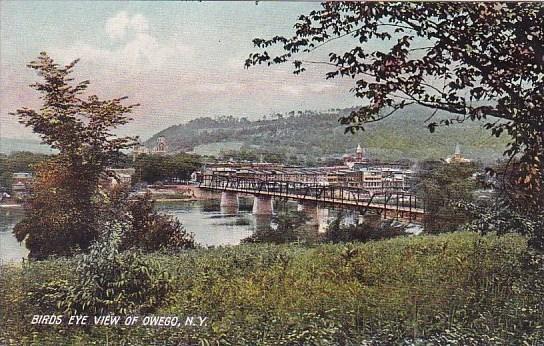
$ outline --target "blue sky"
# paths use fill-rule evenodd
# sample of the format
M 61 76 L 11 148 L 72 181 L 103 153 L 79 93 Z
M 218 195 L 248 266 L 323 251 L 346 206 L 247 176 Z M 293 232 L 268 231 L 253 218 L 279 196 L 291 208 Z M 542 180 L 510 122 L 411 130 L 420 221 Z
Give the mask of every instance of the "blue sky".
M 8 138 L 29 138 L 32 134 L 7 113 L 20 107 L 39 105 L 36 95 L 27 85 L 37 78 L 25 65 L 42 51 L 46 51 L 59 62 L 66 63 L 76 58 L 82 58 L 75 77 L 92 80 L 91 92 L 103 97 L 129 96 L 130 101 L 142 105 L 134 115 L 135 121 L 119 132 L 126 134 L 136 134 L 145 138 L 170 125 L 181 123 L 200 116 L 234 115 L 255 118 L 272 113 L 294 110 L 335 108 L 355 105 L 358 101 L 348 92 L 353 82 L 349 80 L 324 80 L 324 68 L 315 66 L 301 76 L 293 76 L 291 65 L 243 69 L 243 62 L 250 52 L 254 51 L 251 40 L 256 37 L 267 38 L 277 34 L 289 34 L 298 15 L 319 7 L 319 3 L 251 2 L 239 3 L 219 2 L 91 2 L 1 1 L 0 21 L 0 136 Z M 323 59 L 329 48 L 317 53 Z M 339 49 L 347 43 L 334 43 Z

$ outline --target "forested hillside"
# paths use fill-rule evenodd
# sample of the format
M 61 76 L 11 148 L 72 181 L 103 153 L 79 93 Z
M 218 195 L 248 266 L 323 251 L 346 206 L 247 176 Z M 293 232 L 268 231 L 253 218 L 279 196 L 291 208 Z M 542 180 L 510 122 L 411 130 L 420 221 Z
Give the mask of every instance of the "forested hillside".
M 504 140 L 491 137 L 489 132 L 482 128 L 482 123 L 469 121 L 446 128 L 438 128 L 432 135 L 427 128 L 425 121 L 429 116 L 429 111 L 418 107 L 408 107 L 381 121 L 368 125 L 365 131 L 354 134 L 344 134 L 344 127 L 338 121 L 340 116 L 348 114 L 352 109 L 338 109 L 321 112 L 306 111 L 272 115 L 256 121 L 236 117 L 198 118 L 187 123 L 170 127 L 156 134 L 146 142 L 149 147 L 153 146 L 158 136 L 164 136 L 167 140 L 171 151 L 193 151 L 199 154 L 218 155 L 221 151 L 245 149 L 267 152 L 281 152 L 288 156 L 309 157 L 313 158 L 339 156 L 353 151 L 359 143 L 366 148 L 369 156 L 387 160 L 406 158 L 411 159 L 444 158 L 452 153 L 456 143 L 460 144 L 464 155 L 470 158 L 487 162 L 500 158 L 504 149 Z M 439 113 L 434 116 L 433 121 L 447 116 Z

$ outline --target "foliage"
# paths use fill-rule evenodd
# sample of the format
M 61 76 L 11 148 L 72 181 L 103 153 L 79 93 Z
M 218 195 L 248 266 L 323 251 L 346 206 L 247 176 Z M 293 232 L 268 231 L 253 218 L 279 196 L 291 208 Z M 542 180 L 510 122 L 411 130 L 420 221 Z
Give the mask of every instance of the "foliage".
M 458 229 L 462 225 L 470 220 L 469 215 L 461 209 L 456 207 L 456 203 L 461 201 L 470 202 L 474 200 L 473 192 L 478 188 L 478 182 L 473 178 L 473 174 L 477 171 L 476 165 L 464 163 L 459 164 L 453 163 L 449 164 L 439 163 L 428 170 L 422 169 L 419 175 L 416 189 L 423 198 L 426 212 L 424 223 L 426 232 L 432 233 L 453 231 Z
M 195 247 L 194 236 L 186 230 L 178 220 L 170 216 L 155 211 L 154 204 L 149 195 L 147 194 L 143 196 L 137 196 L 130 200 L 124 208 L 127 212 L 131 226 L 122 233 L 121 249 L 125 249 L 138 248 L 150 252 L 163 249 L 174 250 L 186 249 Z M 126 199 L 121 200 L 126 202 Z
M 98 211 L 96 205 L 95 192 L 89 186 L 85 186 L 88 179 L 92 179 L 93 172 L 85 171 L 72 171 L 55 157 L 37 165 L 36 174 L 34 178 L 32 195 L 25 206 L 25 216 L 14 228 L 14 233 L 18 241 L 25 241 L 26 247 L 30 250 L 29 257 L 35 259 L 44 259 L 50 255 L 63 256 L 69 256 L 87 248 L 98 235 Z
M 380 240 L 393 238 L 406 235 L 404 231 L 403 227 L 396 227 L 393 225 L 393 221 L 383 221 L 378 227 L 368 222 L 359 223 L 354 225 L 344 225 L 341 223 L 342 217 L 342 213 L 329 224 L 323 237 L 323 241 L 336 243 L 347 242 L 352 242 L 356 241 L 360 242 L 364 242 Z
M 366 148 L 369 156 L 374 159 L 391 160 L 409 159 L 414 160 L 421 160 L 429 158 L 439 159 L 444 158 L 452 153 L 457 142 L 461 144 L 468 157 L 490 163 L 501 157 L 506 141 L 502 137 L 497 139 L 487 136 L 480 122 L 467 122 L 452 128 L 436 130 L 441 135 L 439 142 L 435 136 L 429 136 L 423 122 L 428 116 L 423 107 L 414 105 L 406 107 L 387 119 L 369 125 L 364 135 L 350 136 L 343 136 L 344 126 L 338 123 L 338 117 L 348 116 L 354 108 L 311 111 L 287 114 L 282 119 L 270 118 L 263 120 L 230 122 L 211 119 L 207 122 L 197 122 L 191 121 L 186 124 L 174 125 L 154 135 L 147 143 L 151 145 L 158 136 L 164 136 L 173 150 L 192 151 L 201 154 L 213 154 L 218 157 L 222 155 L 227 159 L 231 157 L 242 160 L 259 161 L 262 153 L 264 161 L 278 161 L 289 164 L 307 164 L 310 160 L 339 158 L 346 153 L 353 153 L 359 143 Z M 434 118 L 446 119 L 447 115 L 440 112 Z
M 43 283 L 33 292 L 28 296 L 29 304 L 35 304 L 39 306 L 45 311 L 52 313 L 62 313 L 68 316 L 85 314 L 95 316 L 114 314 L 125 315 L 139 313 L 149 313 L 161 304 L 170 286 L 169 277 L 153 259 L 143 257 L 141 253 L 130 251 L 120 252 L 122 229 L 131 226 L 118 222 L 112 224 L 106 224 L 105 234 L 96 242 L 91 245 L 88 254 L 78 255 L 71 264 L 78 268 L 77 275 L 68 279 L 57 279 Z
M 220 159 L 225 160 L 259 162 L 259 161 L 271 163 L 286 163 L 287 159 L 285 153 L 262 150 L 252 150 L 243 148 L 239 151 L 235 151 L 231 150 L 227 151 L 221 151 L 220 155 Z M 298 161 L 293 163 L 299 163 Z
M 274 225 L 264 229 L 258 229 L 249 237 L 242 240 L 242 243 L 259 243 L 264 242 L 278 244 L 297 242 L 315 242 L 317 238 L 315 227 L 306 226 L 307 221 L 309 221 L 309 217 L 302 211 L 292 211 L 285 209 L 275 214 L 272 218 L 272 224 Z
M 42 138 L 43 142 L 60 152 L 39 166 L 33 192 L 26 206 L 28 210 L 24 219 L 14 230 L 19 241 L 26 239 L 26 244 L 30 251 L 29 257 L 42 259 L 50 255 L 70 255 L 79 249 L 86 250 L 98 234 L 97 227 L 100 217 L 97 211 L 100 200 L 98 193 L 98 184 L 107 167 L 116 161 L 119 152 L 132 146 L 136 139 L 129 137 L 118 137 L 112 132 L 116 127 L 126 124 L 130 119 L 128 115 L 136 105 L 123 106 L 123 98 L 102 101 L 94 95 L 83 98 L 90 81 L 74 82 L 71 74 L 78 60 L 61 67 L 43 51 L 36 60 L 27 66 L 35 71 L 44 81 L 35 83 L 30 86 L 39 92 L 43 103 L 39 110 L 22 108 L 11 114 L 18 117 L 22 123 L 29 127 Z
M 24 151 L 20 152 L 12 152 L 10 155 L 0 154 L 0 188 L 3 187 L 11 192 L 12 178 L 13 173 L 20 172 L 28 172 L 32 173 L 35 172 L 35 166 L 39 163 L 47 159 L 48 155 Z
M 366 124 L 383 119 L 408 105 L 416 104 L 435 111 L 442 110 L 451 113 L 450 118 L 430 122 L 428 126 L 432 133 L 437 126 L 456 124 L 469 120 L 484 120 L 493 135 L 498 137 L 505 133 L 509 136 L 508 149 L 503 153 L 511 158 L 519 158 L 521 178 L 517 182 L 530 194 L 543 193 L 544 185 L 544 54 L 544 8 L 541 3 L 523 3 L 385 2 L 324 2 L 321 9 L 299 16 L 293 37 L 275 36 L 270 39 L 253 39 L 254 45 L 262 50 L 250 55 L 246 62 L 247 67 L 264 63 L 270 65 L 292 61 L 295 75 L 302 72 L 312 63 L 330 65 L 331 69 L 326 78 L 349 77 L 356 81 L 352 90 L 356 97 L 365 100 L 365 105 L 341 119 L 349 132 L 363 129 Z M 329 51 L 328 61 L 315 61 L 311 53 L 342 37 L 351 37 L 354 47 L 344 52 Z M 266 50 L 278 47 L 280 51 L 277 55 Z M 528 199 L 528 208 L 540 206 Z
M 141 253 L 129 251 L 130 252 L 120 252 L 121 232 L 112 226 L 111 233 L 102 238 L 91 247 L 89 253 L 80 256 L 76 262 L 79 275 L 74 285 L 70 288 L 62 306 L 66 312 L 77 314 L 86 313 L 94 315 L 141 313 L 147 313 L 154 310 L 162 301 L 168 290 L 169 286 L 168 275 L 161 271 L 158 262 L 143 258 Z
M 483 236 L 473 233 L 457 232 L 435 236 L 405 237 L 362 244 L 329 244 L 310 247 L 258 244 L 184 252 L 174 256 L 157 254 L 143 256 L 153 258 L 169 272 L 171 285 L 167 303 L 153 314 L 158 315 L 178 316 L 183 321 L 188 314 L 207 317 L 207 323 L 201 327 L 155 328 L 140 326 L 94 327 L 38 326 L 27 323 L 31 315 L 44 313 L 43 309 L 23 298 L 44 283 L 57 278 L 68 280 L 77 273 L 65 270 L 74 260 L 58 260 L 33 263 L 25 269 L 9 266 L 0 276 L 0 343 L 17 345 L 104 344 L 157 345 L 230 344 L 245 345 L 381 345 L 431 344 L 436 345 L 508 345 L 521 344 L 538 345 L 544 338 L 544 277 L 542 256 L 529 251 L 524 237 L 512 235 L 499 237 L 492 235 Z
M 509 233 L 519 233 L 529 237 L 529 244 L 534 247 L 540 249 L 544 249 L 544 215 L 539 214 L 528 217 L 527 214 L 518 212 L 503 196 L 487 203 L 460 203 L 459 207 L 467 211 L 472 217 L 472 221 L 463 227 L 468 230 L 485 234 L 493 232 L 501 235 Z
M 166 156 L 156 155 L 142 155 L 137 158 L 134 164 L 138 177 L 142 180 L 149 183 L 154 183 L 160 181 L 176 179 L 179 180 L 189 180 L 191 173 L 199 169 L 201 164 L 198 156 L 182 153 Z

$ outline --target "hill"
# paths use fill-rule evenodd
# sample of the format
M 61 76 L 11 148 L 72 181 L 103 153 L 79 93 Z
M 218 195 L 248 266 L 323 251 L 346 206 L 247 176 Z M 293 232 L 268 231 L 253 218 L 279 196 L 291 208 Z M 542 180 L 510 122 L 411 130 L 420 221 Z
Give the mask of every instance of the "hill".
M 44 154 L 52 154 L 54 151 L 47 145 L 42 143 L 38 140 L 22 139 L 8 138 L 4 138 L 0 137 L 0 153 L 9 154 L 13 152 L 25 151 L 30 152 Z
M 156 134 L 147 141 L 145 145 L 152 147 L 158 136 L 165 136 L 172 151 L 193 151 L 199 154 L 217 155 L 226 148 L 233 150 L 245 149 L 284 153 L 289 156 L 317 157 L 333 157 L 352 152 L 359 143 L 366 148 L 369 156 L 376 159 L 395 160 L 404 158 L 416 160 L 444 158 L 452 154 L 456 143 L 460 144 L 464 155 L 469 158 L 486 162 L 493 161 L 501 157 L 504 150 L 505 140 L 494 138 L 482 127 L 483 123 L 469 121 L 446 128 L 439 127 L 432 135 L 427 128 L 425 121 L 429 115 L 429 110 L 418 107 L 406 107 L 387 119 L 368 125 L 365 130 L 353 135 L 344 133 L 344 126 L 337 122 L 340 116 L 349 114 L 353 109 L 338 109 L 325 112 L 291 112 L 285 115 L 277 114 L 271 117 L 249 122 L 246 118 L 222 117 L 213 119 L 208 117 L 195 119 L 185 124 L 172 126 Z M 447 117 L 444 113 L 437 113 L 433 121 Z

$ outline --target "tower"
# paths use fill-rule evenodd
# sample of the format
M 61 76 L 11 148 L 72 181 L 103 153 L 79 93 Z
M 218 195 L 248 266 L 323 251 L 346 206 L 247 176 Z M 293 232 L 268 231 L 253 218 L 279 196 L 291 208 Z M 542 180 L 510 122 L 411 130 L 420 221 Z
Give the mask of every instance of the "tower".
M 153 150 L 154 154 L 160 154 L 158 155 L 164 154 L 168 151 L 168 147 L 167 142 L 165 137 L 161 136 L 157 138 L 157 140 L 156 145 Z
M 360 146 L 362 145 L 358 144 L 355 155 L 355 159 L 358 161 L 363 161 L 365 158 L 365 149 Z

